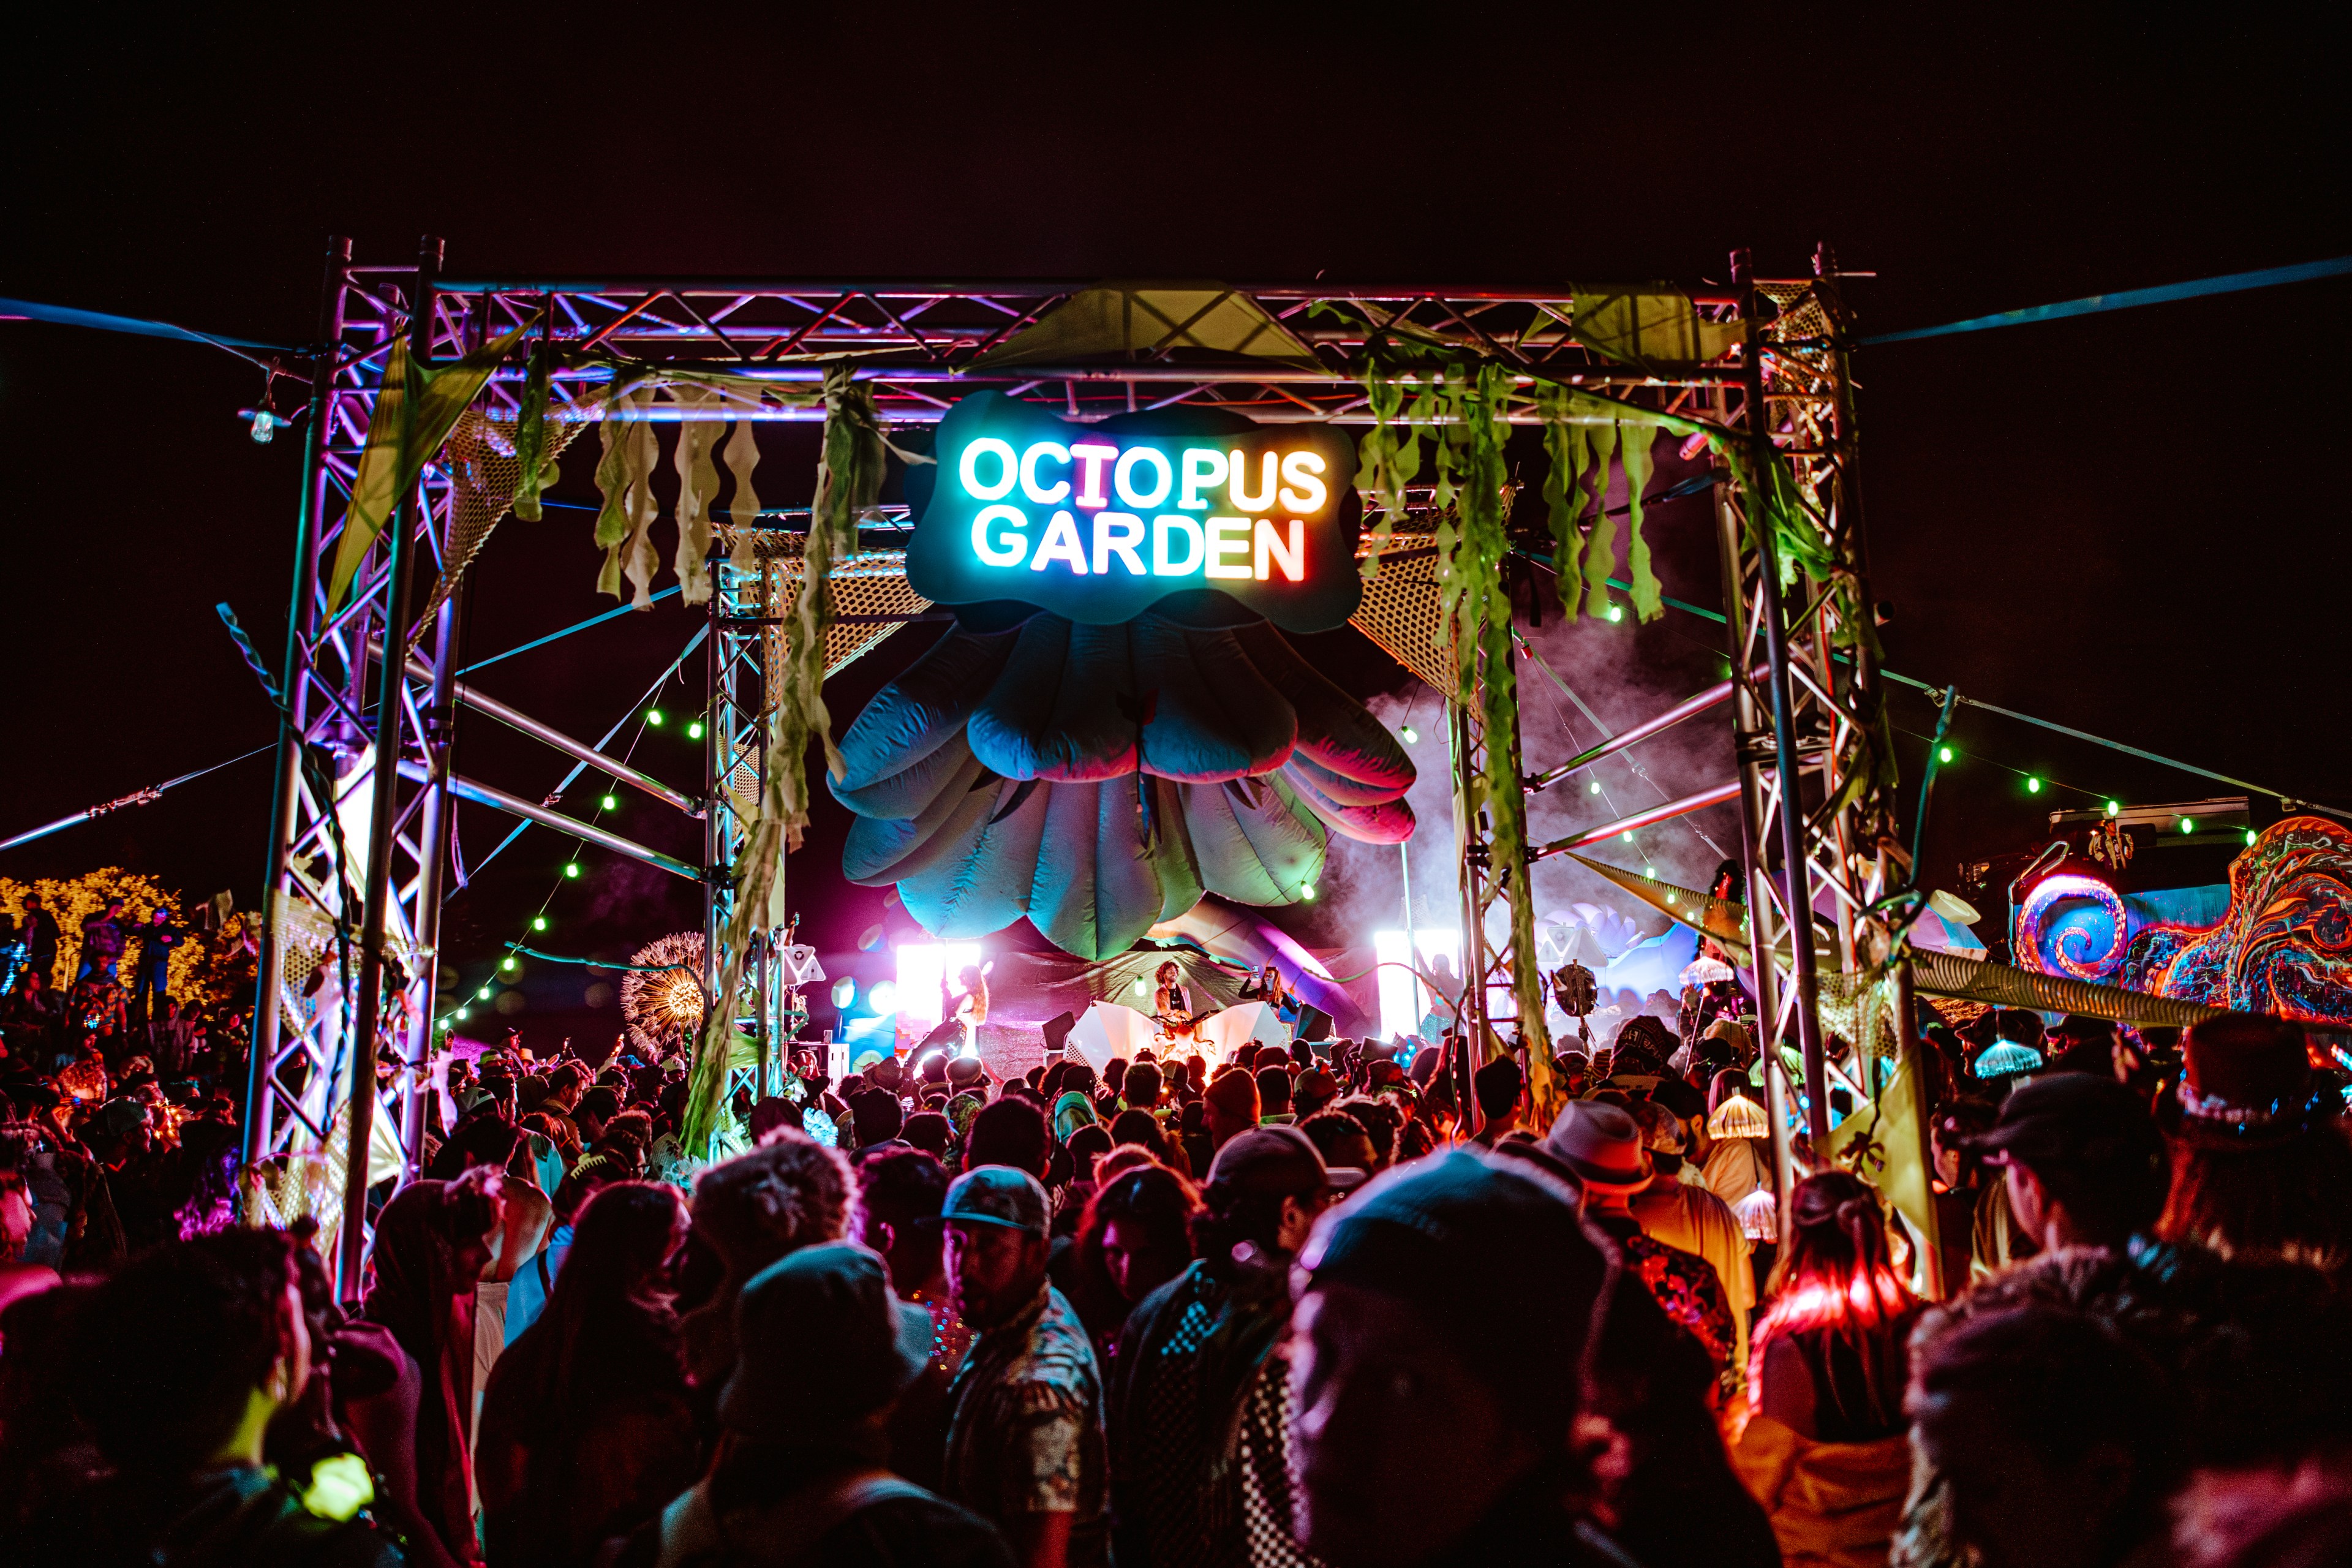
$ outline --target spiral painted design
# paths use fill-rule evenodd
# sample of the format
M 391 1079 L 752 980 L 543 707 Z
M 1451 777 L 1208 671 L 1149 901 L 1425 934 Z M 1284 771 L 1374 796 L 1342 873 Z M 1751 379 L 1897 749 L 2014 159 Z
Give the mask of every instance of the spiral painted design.
M 2084 875 L 2061 874 L 2045 878 L 2028 893 L 2019 911 L 2019 953 L 2027 964 L 2046 973 L 2061 973 L 2077 980 L 2098 981 L 2112 972 L 2125 955 L 2127 918 L 2121 898 L 2106 883 Z M 2086 900 L 2095 903 L 2110 918 L 2112 937 L 2105 952 L 2090 953 L 2091 932 L 2079 928 L 2061 929 L 2045 947 L 2044 937 L 2050 919 L 2061 904 Z

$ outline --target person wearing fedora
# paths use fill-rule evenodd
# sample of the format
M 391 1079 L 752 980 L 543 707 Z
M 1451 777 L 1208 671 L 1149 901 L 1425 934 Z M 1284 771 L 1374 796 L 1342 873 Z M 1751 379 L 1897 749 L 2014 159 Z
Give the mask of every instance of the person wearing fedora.
M 859 1246 L 834 1243 L 803 1248 L 766 1268 L 744 1287 L 735 1304 L 740 1355 L 718 1399 L 717 1416 L 725 1434 L 709 1473 L 668 1504 L 658 1521 L 630 1537 L 614 1562 L 622 1568 L 1008 1568 L 1013 1560 L 1000 1532 L 985 1520 L 888 1471 L 887 1414 L 929 1363 L 933 1342 L 930 1315 L 891 1292 L 883 1259 Z
M 1119 1568 L 1163 1568 L 1169 1564 L 1266 1565 L 1305 1563 L 1294 1544 L 1286 1363 L 1279 1341 L 1290 1310 L 1287 1268 L 1320 1215 L 1367 1178 L 1362 1169 L 1329 1169 L 1307 1132 L 1284 1124 L 1239 1133 L 1218 1149 L 1204 1192 L 1205 1210 L 1192 1220 L 1196 1257 L 1182 1273 L 1137 1303 L 1118 1341 L 1109 1396 L 1113 1467 L 1113 1542 Z
M 2313 1070 L 2305 1030 L 2296 1024 L 2263 1016 L 2232 1012 L 2199 1022 L 2184 1037 L 2183 1079 L 2158 1108 L 2173 1156 L 2169 1189 L 2156 1233 L 2165 1240 L 2195 1243 L 2231 1258 L 2305 1263 L 2336 1272 L 2352 1262 L 2352 1142 L 2345 1135 L 2342 1098 Z
M 1089 1336 L 1070 1302 L 1048 1282 L 1050 1200 L 1034 1174 L 1009 1165 L 983 1164 L 967 1171 L 950 1187 L 942 1205 L 949 1282 L 957 1310 L 976 1333 L 950 1386 L 942 1476 L 945 1492 L 1003 1528 L 1025 1568 L 1101 1568 L 1108 1561 L 1105 1520 L 1107 1481 L 1100 1374 Z
M 1652 1182 L 1629 1196 L 1630 1212 L 1646 1237 L 1664 1246 L 1702 1258 L 1712 1267 L 1727 1298 L 1734 1332 L 1729 1368 L 1738 1379 L 1744 1376 L 1747 1359 L 1748 1315 L 1754 1305 L 1752 1245 L 1732 1208 L 1702 1184 L 1682 1180 L 1685 1124 L 1668 1107 L 1650 1099 L 1635 1102 L 1630 1112 L 1640 1126 Z
M 1727 1388 L 1738 1381 L 1731 1362 L 1738 1341 L 1729 1294 L 1707 1259 L 1648 1237 L 1632 1209 L 1633 1199 L 1654 1184 L 1654 1172 L 1643 1145 L 1640 1125 L 1625 1109 L 1598 1101 L 1570 1101 L 1538 1147 L 1569 1173 L 1584 1193 L 1584 1217 L 1620 1246 L 1628 1270 L 1636 1274 L 1667 1316 L 1697 1340 Z

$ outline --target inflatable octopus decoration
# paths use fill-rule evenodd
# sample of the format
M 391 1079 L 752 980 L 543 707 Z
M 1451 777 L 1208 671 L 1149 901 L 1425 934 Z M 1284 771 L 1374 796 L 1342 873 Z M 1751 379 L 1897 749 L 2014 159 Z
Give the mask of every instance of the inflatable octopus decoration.
M 2161 923 L 2146 927 L 2132 937 L 2117 983 L 2133 989 L 2319 1025 L 2352 1025 L 2352 833 L 2342 824 L 2314 816 L 2294 816 L 2272 824 L 2231 865 L 2230 910 L 2221 921 L 2209 929 Z
M 1414 826 L 1405 797 L 1416 773 L 1393 736 L 1356 700 L 1307 663 L 1277 629 L 1213 594 L 1205 606 L 1170 599 L 1128 623 L 1097 626 L 1039 611 L 1004 630 L 961 622 L 867 705 L 840 744 L 847 772 L 831 788 L 856 816 L 844 854 L 846 878 L 864 886 L 896 884 L 910 916 L 940 938 L 971 941 L 1026 917 L 1058 948 L 1087 961 L 1124 952 L 1155 923 L 1182 916 L 1206 893 L 1255 906 L 1310 899 L 1331 830 L 1370 844 L 1403 842 Z

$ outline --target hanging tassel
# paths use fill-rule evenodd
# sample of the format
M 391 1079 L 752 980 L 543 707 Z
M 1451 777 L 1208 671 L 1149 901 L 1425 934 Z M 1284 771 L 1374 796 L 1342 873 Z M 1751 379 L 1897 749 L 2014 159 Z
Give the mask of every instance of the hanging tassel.
M 733 543 L 730 559 L 733 569 L 747 574 L 757 571 L 756 526 L 760 505 L 751 473 L 761 458 L 754 435 L 754 420 L 738 419 L 722 454 L 735 485 L 730 513 L 733 530 Z
M 1615 562 L 1616 525 L 1605 504 L 1609 487 L 1610 461 L 1617 442 L 1618 429 L 1614 423 L 1588 426 L 1589 448 L 1592 471 L 1593 517 L 1591 531 L 1583 553 L 1584 606 L 1586 613 L 1600 616 L 1608 602 L 1608 578 Z
M 658 558 L 650 540 L 650 530 L 658 514 L 650 478 L 658 458 L 657 437 L 646 414 L 655 400 L 656 391 L 648 385 L 629 394 L 631 416 L 622 450 L 626 477 L 625 506 L 631 531 L 621 550 L 620 569 L 634 589 L 631 608 L 647 611 L 651 606 L 650 585 L 658 570 Z
M 1653 570 L 1650 551 L 1643 533 L 1643 496 L 1652 474 L 1651 446 L 1659 431 L 1654 426 L 1625 425 L 1622 429 L 1621 458 L 1629 486 L 1630 590 L 1637 618 L 1647 622 L 1662 615 L 1661 590 Z
M 712 536 L 709 506 L 719 491 L 719 475 L 710 455 L 717 433 L 717 423 L 694 416 L 718 402 L 720 395 L 710 387 L 681 385 L 671 388 L 671 397 L 688 415 L 679 425 L 673 463 L 681 482 L 677 514 L 678 535 L 674 568 L 681 586 L 681 601 L 689 605 L 704 604 L 710 598 L 711 585 L 708 562 Z

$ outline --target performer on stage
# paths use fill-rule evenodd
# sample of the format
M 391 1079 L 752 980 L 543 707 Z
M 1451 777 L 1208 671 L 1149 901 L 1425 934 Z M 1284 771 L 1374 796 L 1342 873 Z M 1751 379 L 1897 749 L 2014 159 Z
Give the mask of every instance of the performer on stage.
M 1285 975 L 1276 963 L 1268 963 L 1262 971 L 1244 983 L 1240 994 L 1242 1000 L 1262 1000 L 1285 1025 L 1295 1030 L 1302 1013 L 1302 1005 L 1299 1000 L 1288 991 Z
M 1156 973 L 1158 988 L 1155 994 L 1154 1016 L 1164 1037 L 1198 1043 L 1198 1025 L 1202 1015 L 1196 1014 L 1181 981 L 1181 970 L 1174 961 L 1163 962 Z
M 978 1058 L 977 1028 L 987 1020 L 990 1000 L 987 974 L 993 963 L 983 966 L 966 966 L 957 977 L 964 989 L 959 994 L 951 993 L 946 978 L 941 981 L 944 1023 L 955 1026 L 958 1040 L 952 1055 L 959 1058 Z

